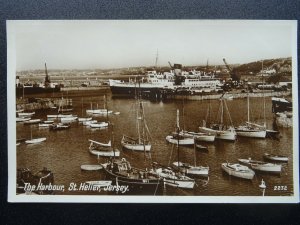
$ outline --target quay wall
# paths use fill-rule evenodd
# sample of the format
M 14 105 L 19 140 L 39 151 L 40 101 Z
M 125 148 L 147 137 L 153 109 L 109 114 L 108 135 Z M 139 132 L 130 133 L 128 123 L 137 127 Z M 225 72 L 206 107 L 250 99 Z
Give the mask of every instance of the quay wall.
M 33 102 L 28 102 L 28 99 L 24 99 L 17 101 L 16 108 L 18 110 L 22 109 L 32 111 L 42 109 L 48 109 L 54 107 L 58 107 L 59 105 L 63 106 L 68 105 L 72 105 L 72 99 L 50 98 L 41 98 L 35 100 L 37 101 Z M 179 100 L 183 99 L 188 100 L 195 100 L 193 101 L 199 100 L 218 99 L 223 95 L 221 94 L 210 94 L 206 95 L 174 95 L 172 99 Z M 286 91 L 284 92 L 276 92 L 254 93 L 249 93 L 249 97 L 253 98 L 254 97 L 264 97 L 262 96 L 269 97 L 279 97 L 291 95 L 291 91 Z M 234 98 L 245 98 L 247 97 L 247 93 L 232 93 L 228 94 L 225 94 L 224 97 L 232 96 Z
M 87 91 L 100 90 L 107 89 L 110 87 L 106 86 L 100 86 L 98 87 L 63 87 L 62 86 L 61 91 Z
M 173 99 L 180 100 L 180 99 L 191 100 L 203 100 L 214 99 L 218 99 L 223 95 L 221 94 L 209 94 L 207 95 L 174 95 Z M 256 97 L 279 97 L 291 95 L 291 92 L 289 91 L 283 91 L 281 92 L 274 92 L 256 93 L 249 93 L 249 97 L 253 98 Z M 225 99 L 232 96 L 232 98 L 246 98 L 248 94 L 246 93 L 228 93 L 230 94 L 225 94 L 224 97 Z

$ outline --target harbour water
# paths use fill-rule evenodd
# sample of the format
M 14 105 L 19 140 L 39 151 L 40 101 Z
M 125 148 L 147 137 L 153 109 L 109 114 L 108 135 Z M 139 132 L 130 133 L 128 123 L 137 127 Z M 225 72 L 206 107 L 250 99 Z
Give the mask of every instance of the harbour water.
M 258 186 L 263 178 L 267 186 L 265 196 L 286 196 L 293 195 L 293 136 L 291 128 L 279 128 L 280 134 L 280 139 L 261 139 L 239 138 L 235 142 L 217 141 L 211 144 L 202 144 L 207 146 L 209 150 L 196 150 L 192 147 L 180 146 L 179 151 L 180 161 L 210 167 L 209 179 L 197 179 L 197 184 L 193 190 L 189 190 L 170 187 L 166 188 L 164 195 L 187 196 L 261 196 L 262 192 Z M 95 164 L 106 161 L 89 153 L 89 139 L 95 140 L 107 143 L 111 134 L 108 129 L 92 129 L 75 121 L 68 130 L 56 131 L 51 131 L 47 128 L 40 128 L 36 125 L 27 125 L 16 123 L 17 138 L 30 138 L 31 130 L 33 137 L 47 137 L 46 141 L 42 143 L 33 145 L 22 144 L 16 147 L 17 161 L 17 168 L 28 168 L 34 172 L 46 167 L 54 173 L 55 184 L 66 186 L 65 190 L 54 192 L 59 195 L 81 195 L 90 194 L 100 195 L 112 194 L 112 192 L 74 191 L 68 189 L 71 183 L 79 184 L 88 181 L 105 179 L 103 171 L 82 171 L 80 166 L 84 164 Z M 170 165 L 177 160 L 177 147 L 167 143 L 165 137 L 175 129 L 176 117 L 176 109 L 180 110 L 181 116 L 184 108 L 184 117 L 180 117 L 181 128 L 191 131 L 197 131 L 199 126 L 206 117 L 209 104 L 212 108 L 210 116 L 211 120 L 215 120 L 218 113 L 219 100 L 211 100 L 191 101 L 175 100 L 168 102 L 152 102 L 144 99 L 144 105 L 146 121 L 150 131 L 152 144 L 151 159 L 164 165 Z M 148 154 L 145 161 L 144 153 L 122 149 L 120 142 L 123 134 L 129 135 L 135 135 L 136 129 L 135 124 L 134 99 L 114 99 L 109 94 L 107 104 L 109 109 L 120 112 L 120 115 L 98 116 L 94 118 L 100 121 L 111 121 L 114 125 L 114 135 L 115 145 L 121 152 L 121 156 L 129 160 L 134 167 L 143 167 L 149 160 L 150 156 Z M 243 180 L 228 176 L 221 168 L 221 163 L 226 162 L 237 163 L 239 158 L 250 158 L 261 161 L 265 152 L 277 154 L 283 154 L 289 156 L 289 162 L 283 164 L 283 169 L 280 175 L 265 174 L 257 172 L 253 180 Z M 247 119 L 247 98 L 226 101 L 234 127 L 240 125 Z M 80 97 L 82 96 L 71 97 L 74 109 L 72 113 L 81 116 L 85 116 L 85 110 L 90 108 L 90 102 L 98 103 L 100 109 L 104 104 L 102 95 Z M 252 120 L 263 122 L 263 98 L 250 98 L 250 115 Z M 266 120 L 268 129 L 273 129 L 273 119 L 271 97 L 266 97 Z M 38 110 L 33 118 L 47 119 L 47 114 L 55 114 L 54 109 L 50 110 Z M 277 186 L 286 186 L 282 190 L 278 190 Z

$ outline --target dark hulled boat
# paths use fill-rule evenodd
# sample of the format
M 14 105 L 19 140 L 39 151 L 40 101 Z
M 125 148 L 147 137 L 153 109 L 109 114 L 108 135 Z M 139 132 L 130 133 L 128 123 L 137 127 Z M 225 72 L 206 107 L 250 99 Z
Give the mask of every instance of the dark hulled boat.
M 18 97 L 22 96 L 26 94 L 27 95 L 34 94 L 47 93 L 60 92 L 62 86 L 56 83 L 51 83 L 49 75 L 48 75 L 46 63 L 45 64 L 45 78 L 44 83 L 40 85 L 34 84 L 20 84 L 19 81 L 19 76 L 16 77 L 16 96 Z
M 272 97 L 272 112 L 275 113 L 279 112 L 283 112 L 288 111 L 286 112 L 291 112 L 293 107 L 291 102 L 284 98 Z
M 25 184 L 28 183 L 31 185 L 35 185 L 37 187 L 39 184 L 44 185 L 53 185 L 54 181 L 54 176 L 52 172 L 48 169 L 44 167 L 43 169 L 34 174 L 27 168 L 17 169 L 17 185 L 16 190 L 18 194 L 26 192 L 25 191 Z M 37 189 L 33 191 L 34 193 L 43 195 L 44 194 L 52 194 L 55 192 L 52 190 L 37 190 Z
M 129 191 L 123 194 L 132 195 L 162 195 L 164 187 L 164 179 L 160 178 L 146 169 L 140 169 L 132 167 L 129 162 L 124 158 L 120 159 L 122 160 L 117 160 L 113 159 L 109 162 L 102 165 L 107 177 L 106 179 L 112 180 L 112 185 L 123 185 L 128 186 Z

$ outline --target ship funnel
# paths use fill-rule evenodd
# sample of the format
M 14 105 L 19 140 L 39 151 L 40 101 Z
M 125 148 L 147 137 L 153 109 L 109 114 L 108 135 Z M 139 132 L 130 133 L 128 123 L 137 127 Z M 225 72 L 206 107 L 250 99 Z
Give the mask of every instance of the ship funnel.
M 173 66 L 174 70 L 174 72 L 176 76 L 180 76 L 182 71 L 182 65 L 180 64 L 174 64 L 174 68 Z
M 18 87 L 20 85 L 20 81 L 19 76 L 16 76 L 16 86 Z

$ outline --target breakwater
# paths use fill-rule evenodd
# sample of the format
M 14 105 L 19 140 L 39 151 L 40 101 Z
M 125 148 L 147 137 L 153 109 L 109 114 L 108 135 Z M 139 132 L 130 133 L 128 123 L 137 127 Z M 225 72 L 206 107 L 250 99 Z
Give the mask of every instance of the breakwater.
M 61 106 L 72 105 L 72 99 L 67 98 L 61 99 L 63 98 L 31 98 L 25 99 L 17 100 L 16 109 L 19 110 L 23 109 L 24 110 L 29 110 L 29 111 L 41 109 L 47 109 Z M 172 98 L 167 98 L 170 100 L 180 100 L 182 99 L 194 101 L 206 100 L 215 99 L 219 99 L 223 94 L 205 94 L 201 95 L 173 95 Z M 249 98 L 268 97 L 278 97 L 287 96 L 291 95 L 291 91 L 283 91 L 281 92 L 259 92 L 249 93 Z M 246 98 L 248 94 L 246 93 L 225 93 L 224 98 L 236 99 L 241 98 Z M 68 92 L 71 97 L 73 96 L 72 92 Z M 76 91 L 73 90 L 75 95 Z M 73 91 L 70 88 L 69 91 Z M 106 88 L 102 90 L 107 90 Z M 103 95 L 106 91 L 102 93 Z M 148 96 L 143 96 L 146 97 Z
M 173 99 L 181 100 L 179 99 L 192 100 L 204 100 L 215 99 L 219 99 L 223 94 L 207 94 L 205 95 L 175 95 L 174 94 Z M 265 92 L 253 93 L 249 93 L 249 97 L 251 98 L 264 97 L 279 97 L 292 95 L 290 91 L 283 91 L 281 92 Z M 225 96 L 223 97 L 226 98 L 235 99 L 240 98 L 247 98 L 248 94 L 248 93 L 227 93 L 223 95 Z

